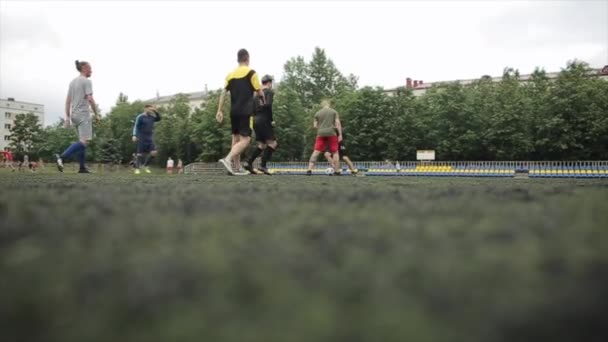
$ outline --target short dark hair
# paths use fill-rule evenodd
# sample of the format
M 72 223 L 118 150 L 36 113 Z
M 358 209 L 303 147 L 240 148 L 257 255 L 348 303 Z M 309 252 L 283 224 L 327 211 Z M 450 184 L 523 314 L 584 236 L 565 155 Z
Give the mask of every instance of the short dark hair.
M 249 54 L 247 50 L 245 49 L 240 49 L 237 54 L 237 61 L 240 63 L 247 61 L 249 58 Z
M 151 104 L 147 104 L 146 103 L 145 108 L 150 108 L 154 106 Z
M 77 71 L 81 72 L 83 66 L 89 65 L 89 63 L 85 61 L 80 61 L 76 60 L 75 63 L 75 64 Z

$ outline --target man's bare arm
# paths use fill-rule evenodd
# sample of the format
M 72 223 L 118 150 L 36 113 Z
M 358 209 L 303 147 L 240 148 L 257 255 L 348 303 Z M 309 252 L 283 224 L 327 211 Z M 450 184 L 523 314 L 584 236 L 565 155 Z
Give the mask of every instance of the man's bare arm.
M 220 97 L 218 105 L 218 110 L 216 116 L 216 120 L 218 123 L 222 123 L 223 121 L 223 109 L 226 92 L 227 92 L 226 89 L 223 89 L 221 94 Z
M 264 105 L 266 102 L 265 96 L 263 90 L 261 88 L 256 91 L 256 92 L 259 97 L 260 100 L 262 105 Z
M 71 107 L 71 103 L 70 96 L 68 96 L 66 97 L 65 108 L 65 116 L 67 120 L 70 116 Z
M 218 108 L 218 112 L 223 112 L 223 108 L 225 100 L 226 90 L 224 90 L 226 89 L 222 90 L 219 100 Z
M 95 116 L 99 115 L 98 114 L 97 111 L 96 104 L 92 95 L 87 95 L 87 99 L 92 109 Z
M 340 119 L 338 114 L 336 114 L 336 118 L 335 123 L 336 128 L 338 131 L 338 138 L 341 143 L 342 139 L 342 128 Z

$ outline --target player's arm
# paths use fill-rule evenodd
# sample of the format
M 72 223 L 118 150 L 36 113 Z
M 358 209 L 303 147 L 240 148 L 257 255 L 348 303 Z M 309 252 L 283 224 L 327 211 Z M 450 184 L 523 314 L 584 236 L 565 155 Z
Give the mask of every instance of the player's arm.
M 155 109 L 154 111 L 155 115 L 154 121 L 157 122 L 161 121 L 161 116 L 159 112 Z
M 270 122 L 274 124 L 274 122 L 272 110 L 273 101 L 274 93 L 271 91 L 269 91 L 267 97 L 266 95 L 265 103 L 263 106 L 270 109 L 269 114 L 270 112 Z
M 266 100 L 265 95 L 262 89 L 257 73 L 254 72 L 250 79 L 252 87 L 253 87 L 255 92 L 258 96 L 262 106 L 266 104 Z
M 226 94 L 230 90 L 223 89 L 221 94 L 220 95 L 218 106 L 218 110 L 216 116 L 216 121 L 220 123 L 223 121 L 223 108 L 225 100 Z
M 71 109 L 71 91 L 70 89 L 66 98 L 65 107 L 65 120 L 64 125 L 66 128 L 69 127 L 70 123 Z
M 313 128 L 316 129 L 318 128 L 318 119 L 315 117 L 313 121 Z
M 216 117 L 216 121 L 221 124 L 223 120 L 223 108 L 225 100 L 226 94 L 226 93 L 230 91 L 230 86 L 231 74 L 230 74 L 226 77 L 224 87 L 220 95 Z
M 342 130 L 340 118 L 338 113 L 336 113 L 335 126 L 338 131 L 338 138 L 339 142 L 341 142 L 343 138 L 342 135 Z
M 142 114 L 141 114 L 136 117 L 136 118 L 132 133 L 132 138 L 133 142 L 137 142 L 138 138 L 137 139 L 138 133 L 138 128 Z
M 87 79 L 85 85 L 85 92 L 86 98 L 92 109 L 94 114 L 96 117 L 98 116 L 96 103 L 93 97 L 92 83 L 91 81 Z

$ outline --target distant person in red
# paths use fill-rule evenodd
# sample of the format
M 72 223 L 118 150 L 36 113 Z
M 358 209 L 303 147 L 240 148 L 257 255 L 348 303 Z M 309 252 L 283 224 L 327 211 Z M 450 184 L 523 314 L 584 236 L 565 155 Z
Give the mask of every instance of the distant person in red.
M 12 169 L 12 172 L 15 172 L 15 168 L 13 164 L 14 163 L 14 159 L 13 155 L 11 151 L 7 149 L 6 151 L 3 151 L 3 155 L 5 163 L 5 166 Z

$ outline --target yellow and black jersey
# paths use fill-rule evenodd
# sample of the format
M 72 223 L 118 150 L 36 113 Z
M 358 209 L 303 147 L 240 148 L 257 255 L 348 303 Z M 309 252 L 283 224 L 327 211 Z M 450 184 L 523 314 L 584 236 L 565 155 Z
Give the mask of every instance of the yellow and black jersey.
M 226 77 L 225 88 L 226 91 L 230 91 L 231 99 L 231 114 L 234 116 L 251 116 L 253 113 L 253 99 L 254 91 L 260 90 L 260 82 L 256 72 L 247 66 L 241 66 L 238 67 Z

